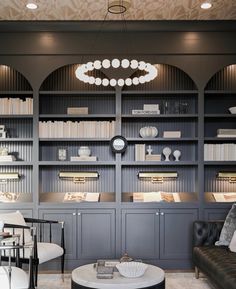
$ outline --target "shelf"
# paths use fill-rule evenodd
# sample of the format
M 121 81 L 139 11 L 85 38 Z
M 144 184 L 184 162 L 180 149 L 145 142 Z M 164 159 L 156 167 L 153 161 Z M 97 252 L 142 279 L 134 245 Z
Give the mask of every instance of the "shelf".
M 176 162 L 170 161 L 142 161 L 138 162 L 132 161 L 123 161 L 121 165 L 124 166 L 197 166 L 198 164 L 198 162 L 192 161 L 180 161 Z
M 63 119 L 70 119 L 74 118 L 77 119 L 79 118 L 84 119 L 115 119 L 116 115 L 114 114 L 91 114 L 83 115 L 65 114 L 41 114 L 40 113 L 39 118 L 44 119 L 50 119 L 54 118 Z
M 33 93 L 33 91 L 0 91 L 0 95 L 32 95 Z
M 3 139 L 5 138 L 0 138 L 0 142 L 33 142 L 33 138 L 7 138 Z
M 31 162 L 20 161 L 6 162 L 1 162 L 0 160 L 0 166 L 31 166 L 34 164 Z
M 172 141 L 179 142 L 197 142 L 198 140 L 198 138 L 127 138 L 127 141 L 130 142 L 174 142 Z
M 221 142 L 224 141 L 236 141 L 236 137 L 234 138 L 230 137 L 232 138 L 227 137 L 229 138 L 224 138 L 220 137 L 222 138 L 214 137 L 205 137 L 204 140 L 205 141 Z
M 102 142 L 109 142 L 110 140 L 111 139 L 95 138 L 78 138 L 80 139 L 76 138 L 40 138 L 39 141 L 42 142 L 69 142 L 73 141 L 82 142 L 95 142 L 93 141 Z
M 70 95 L 95 95 L 104 94 L 102 95 L 107 94 L 115 94 L 116 92 L 115 90 L 109 91 L 105 90 L 103 91 L 39 91 L 39 94 L 44 95 L 50 94 L 53 95 L 65 95 L 63 94 Z
M 133 115 L 129 114 L 125 114 L 121 116 L 123 117 L 122 118 L 152 118 L 152 119 L 155 118 L 198 118 L 198 115 L 196 114 L 161 114 L 157 115 L 151 114 L 143 114 Z
M 205 118 L 236 118 L 236 114 L 205 114 Z
M 235 166 L 236 165 L 236 161 L 204 161 L 204 165 L 209 165 L 209 166 L 213 165 L 211 166 L 220 165 L 224 165 L 222 166 L 226 165 L 229 166 L 227 165 L 231 165 Z
M 17 115 L 19 114 L 15 115 L 6 115 L 0 114 L 0 118 L 12 118 L 10 119 L 15 118 L 24 118 L 22 119 L 29 118 L 33 118 L 33 115 L 27 115 L 29 114 L 22 115 L 24 114 Z
M 232 91 L 220 90 L 207 90 L 206 89 L 205 94 L 236 94 L 236 91 Z
M 115 166 L 115 161 L 98 161 L 90 162 L 92 161 L 87 162 L 83 162 L 79 161 L 80 162 L 61 161 L 40 161 L 39 164 L 41 166 L 71 166 L 76 165 L 76 166 L 80 165 L 84 165 L 89 166 L 89 165 L 94 166 Z
M 127 94 L 125 95 L 132 94 L 138 95 L 143 94 L 179 94 L 198 94 L 198 90 L 167 90 L 149 90 L 142 91 L 138 90 L 134 90 L 132 91 L 122 91 L 122 94 Z

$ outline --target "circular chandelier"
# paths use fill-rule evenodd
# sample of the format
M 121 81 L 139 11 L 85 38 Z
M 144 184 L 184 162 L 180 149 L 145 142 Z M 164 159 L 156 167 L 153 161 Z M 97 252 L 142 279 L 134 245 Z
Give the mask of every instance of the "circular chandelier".
M 76 77 L 81 81 L 92 85 L 94 84 L 98 86 L 102 85 L 105 86 L 117 86 L 117 85 L 121 87 L 125 85 L 129 86 L 134 85 L 143 84 L 149 82 L 153 80 L 157 77 L 158 73 L 157 68 L 153 65 L 149 63 L 142 61 L 123 59 L 122 60 L 116 59 L 111 60 L 105 59 L 101 61 L 97 60 L 93 62 L 89 62 L 78 67 L 75 72 Z M 93 71 L 93 70 L 110 69 L 110 68 L 115 69 L 131 69 L 140 71 L 146 73 L 138 77 L 133 77 L 114 79 L 116 78 L 109 79 L 105 77 L 105 78 L 90 76 L 86 73 Z

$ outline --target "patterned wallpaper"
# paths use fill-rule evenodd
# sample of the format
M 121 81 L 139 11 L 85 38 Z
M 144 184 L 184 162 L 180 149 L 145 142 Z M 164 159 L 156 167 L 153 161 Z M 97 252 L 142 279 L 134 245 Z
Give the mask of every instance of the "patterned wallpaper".
M 236 0 L 213 0 L 213 8 L 207 11 L 200 8 L 200 4 L 202 0 L 128 0 L 131 1 L 131 6 L 125 14 L 125 20 L 161 20 L 165 19 L 176 20 L 203 20 L 207 19 L 211 20 L 230 19 L 236 19 Z M 107 11 L 107 5 L 109 0 L 36 0 L 39 6 L 37 10 L 32 11 L 25 8 L 26 0 L 0 0 L 0 20 L 103 20 Z M 106 19 L 113 20 L 122 20 L 120 16 L 109 14 Z

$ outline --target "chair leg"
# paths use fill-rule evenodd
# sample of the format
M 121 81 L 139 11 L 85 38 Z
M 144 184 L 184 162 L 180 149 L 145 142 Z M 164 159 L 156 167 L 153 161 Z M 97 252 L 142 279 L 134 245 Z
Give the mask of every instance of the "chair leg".
M 33 269 L 34 265 L 33 267 L 33 262 L 32 257 L 30 257 L 29 268 L 29 289 L 35 289 L 34 282 L 34 274 Z
M 35 285 L 37 288 L 38 282 L 38 264 L 35 265 L 35 271 L 34 269 L 35 273 L 34 271 L 35 275 Z
M 64 274 L 64 269 L 65 259 L 65 255 L 64 253 L 61 257 L 61 273 Z
M 195 266 L 195 278 L 198 279 L 199 279 L 199 275 L 200 271 L 199 271 L 198 267 Z

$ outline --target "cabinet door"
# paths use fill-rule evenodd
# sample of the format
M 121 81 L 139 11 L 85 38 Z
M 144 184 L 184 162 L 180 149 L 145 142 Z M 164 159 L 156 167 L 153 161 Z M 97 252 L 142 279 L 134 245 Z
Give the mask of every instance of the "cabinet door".
M 226 217 L 230 209 L 231 208 L 226 209 L 222 209 L 218 208 L 216 209 L 206 209 L 204 210 L 204 214 L 205 220 L 209 221 L 224 220 L 225 220 Z
M 192 237 L 193 239 L 192 232 L 193 222 L 198 219 L 198 209 L 161 209 L 160 218 L 160 259 L 187 259 L 191 257 L 192 247 Z
M 155 259 L 159 257 L 159 214 L 157 210 L 135 209 L 136 210 L 129 209 L 131 210 L 122 210 L 122 255 L 126 252 L 131 256 L 136 258 L 147 259 Z
M 115 210 L 105 209 L 95 209 L 91 210 L 83 209 L 78 211 L 78 259 L 87 259 L 110 258 L 115 258 Z
M 77 217 L 76 210 L 63 210 L 55 209 L 57 210 L 50 209 L 48 210 L 40 210 L 39 213 L 40 218 L 51 220 L 64 221 L 65 223 L 64 227 L 65 229 L 65 245 L 66 251 L 65 258 L 70 259 L 76 259 L 76 221 Z M 57 225 L 52 225 L 52 242 L 53 242 L 59 245 L 61 244 L 61 225 L 59 224 Z M 45 239 L 43 240 L 48 241 L 49 235 L 49 226 L 45 226 L 44 235 Z

